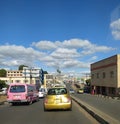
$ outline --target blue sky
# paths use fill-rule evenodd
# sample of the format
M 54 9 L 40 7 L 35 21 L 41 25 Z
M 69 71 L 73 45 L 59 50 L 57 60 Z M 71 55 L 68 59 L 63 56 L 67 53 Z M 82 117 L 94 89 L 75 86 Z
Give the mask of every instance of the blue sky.
M 23 64 L 32 67 L 39 67 L 49 72 L 55 72 L 58 67 L 62 72 L 90 72 L 90 64 L 111 56 L 115 55 L 120 53 L 120 0 L 0 0 L 0 68 L 5 68 L 17 70 L 19 66 Z

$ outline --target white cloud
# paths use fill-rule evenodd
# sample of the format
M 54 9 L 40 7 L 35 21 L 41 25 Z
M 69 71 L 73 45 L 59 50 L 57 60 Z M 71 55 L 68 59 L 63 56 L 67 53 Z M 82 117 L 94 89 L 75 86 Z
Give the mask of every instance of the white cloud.
M 91 44 L 88 40 L 74 39 L 70 39 L 72 40 L 65 40 L 63 43 L 64 47 L 77 48 L 88 48 L 86 47 L 91 46 Z
M 112 32 L 112 34 L 115 40 L 120 40 L 120 18 L 116 20 L 111 23 L 110 25 Z
M 32 46 L 36 46 L 35 47 L 40 49 L 43 50 L 51 50 L 56 48 L 56 47 L 55 43 L 51 42 L 52 41 L 48 41 L 44 40 L 46 41 L 40 41 L 36 43 L 37 42 L 33 42 L 32 45 Z
M 58 48 L 58 49 L 54 51 L 51 55 L 53 57 L 57 59 L 65 59 L 74 58 L 79 56 L 79 54 L 76 49 L 72 49 L 62 48 Z
M 71 68 L 75 67 L 76 68 L 89 68 L 90 67 L 90 63 L 85 62 L 87 63 L 76 60 L 72 59 L 68 61 L 65 61 L 62 66 L 62 68 Z
M 89 60 L 89 61 L 93 61 L 97 59 L 99 57 L 95 56 L 92 56 Z
M 29 65 L 27 66 L 33 65 L 34 62 L 36 58 L 40 58 L 40 57 L 44 56 L 44 53 L 36 51 L 32 48 L 26 48 L 22 46 L 10 45 L 6 45 L 4 46 L 0 46 L 0 62 L 1 66 L 18 66 L 22 64 Z
M 87 40 L 77 39 L 69 39 L 71 40 L 66 40 L 62 42 L 58 41 L 53 42 L 51 41 L 45 41 L 33 42 L 31 46 L 27 48 L 23 46 L 11 45 L 7 44 L 7 45 L 0 46 L 0 66 L 8 66 L 6 67 L 14 66 L 18 66 L 22 64 L 30 66 L 32 66 L 36 64 L 40 66 L 42 62 L 42 65 L 45 65 L 45 67 L 65 69 L 74 68 L 78 69 L 79 68 L 89 68 L 90 64 L 90 61 L 96 59 L 96 57 L 90 58 L 89 56 L 94 55 L 98 52 L 104 53 L 103 52 L 114 50 L 114 48 L 105 46 L 101 46 L 94 44 Z M 37 50 L 35 49 L 36 47 L 37 49 Z M 83 59 L 86 58 L 88 59 Z

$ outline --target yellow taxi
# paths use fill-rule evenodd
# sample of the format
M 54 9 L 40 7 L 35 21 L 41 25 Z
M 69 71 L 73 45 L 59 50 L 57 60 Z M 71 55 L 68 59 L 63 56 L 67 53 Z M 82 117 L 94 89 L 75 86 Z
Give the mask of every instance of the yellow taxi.
M 84 93 L 84 89 L 82 88 L 81 88 L 77 90 L 77 93 L 82 94 Z
M 60 109 L 67 110 L 72 110 L 72 100 L 68 91 L 65 87 L 53 87 L 55 88 L 50 88 L 48 91 L 46 96 L 45 96 L 43 104 L 44 104 L 44 111 L 48 110 L 52 110 L 56 109 L 56 110 Z

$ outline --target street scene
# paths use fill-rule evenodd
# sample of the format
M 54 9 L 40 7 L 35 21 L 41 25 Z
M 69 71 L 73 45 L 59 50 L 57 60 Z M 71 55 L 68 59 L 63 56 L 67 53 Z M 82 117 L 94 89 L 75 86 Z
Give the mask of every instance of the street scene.
M 45 98 L 40 98 L 39 101 L 33 103 L 29 105 L 23 104 L 25 103 L 20 103 L 13 106 L 12 104 L 7 102 L 5 98 L 4 100 L 4 104 L 3 102 L 0 106 L 1 113 L 0 114 L 2 124 L 13 123 L 27 123 L 25 122 L 32 124 L 40 122 L 47 124 L 49 119 L 50 124 L 51 123 L 52 123 L 56 124 L 58 120 L 59 122 L 57 123 L 68 123 L 72 124 L 74 121 L 75 118 L 76 122 L 77 123 L 81 122 L 81 124 L 87 123 L 96 124 L 102 123 L 109 124 L 119 124 L 120 120 L 119 115 L 120 117 L 119 110 L 120 112 L 119 108 L 120 100 L 106 97 L 102 96 L 94 95 L 87 93 L 83 93 L 81 94 L 76 92 L 76 87 L 72 86 L 70 85 L 72 84 L 68 84 L 65 86 L 69 89 L 74 89 L 74 93 L 71 93 L 72 101 L 72 111 L 59 109 L 55 110 L 53 109 L 48 111 L 44 111 L 43 103 L 44 99 Z M 54 115 L 55 113 L 56 117 L 54 117 Z M 7 119 L 7 120 L 5 119 L 6 117 Z M 58 115 L 56 114 L 59 113 Z
M 0 75 L 0 124 L 120 124 L 120 0 L 45 0 L 0 0 Z

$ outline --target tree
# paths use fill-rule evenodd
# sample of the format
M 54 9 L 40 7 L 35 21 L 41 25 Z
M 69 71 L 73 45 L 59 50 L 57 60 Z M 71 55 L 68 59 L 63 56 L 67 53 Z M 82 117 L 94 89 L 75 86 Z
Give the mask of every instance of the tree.
M 87 86 L 90 86 L 91 84 L 91 79 L 87 79 L 86 82 Z
M 0 80 L 0 89 L 1 89 L 8 86 L 5 82 L 5 81 Z
M 19 70 L 23 70 L 23 67 L 29 67 L 25 65 L 20 65 L 18 69 Z
M 6 77 L 6 75 L 7 71 L 4 69 L 0 69 L 0 77 Z
M 56 70 L 60 75 L 61 72 L 59 68 Z

